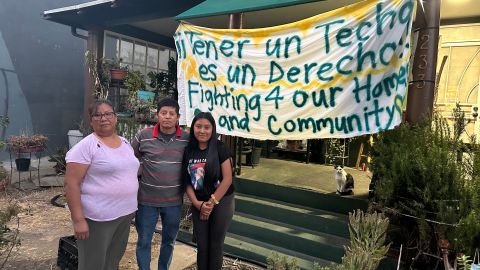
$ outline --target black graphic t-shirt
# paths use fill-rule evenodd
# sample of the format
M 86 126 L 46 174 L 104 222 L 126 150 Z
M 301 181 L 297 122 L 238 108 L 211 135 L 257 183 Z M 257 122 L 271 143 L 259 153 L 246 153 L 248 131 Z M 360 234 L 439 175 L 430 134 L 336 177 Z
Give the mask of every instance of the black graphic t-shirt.
M 205 186 L 212 186 L 207 184 L 204 179 L 205 173 L 205 167 L 207 160 L 207 149 L 204 150 L 196 149 L 192 151 L 186 150 L 184 160 L 184 180 L 186 185 L 191 185 L 195 192 L 196 198 L 201 201 L 207 201 L 212 193 L 216 190 L 223 178 L 220 171 L 220 177 L 213 184 L 213 190 L 207 192 L 208 188 L 206 190 Z M 231 156 L 228 150 L 222 142 L 218 140 L 218 152 L 220 165 L 231 157 Z M 233 193 L 233 185 L 231 185 L 225 194 L 226 195 Z

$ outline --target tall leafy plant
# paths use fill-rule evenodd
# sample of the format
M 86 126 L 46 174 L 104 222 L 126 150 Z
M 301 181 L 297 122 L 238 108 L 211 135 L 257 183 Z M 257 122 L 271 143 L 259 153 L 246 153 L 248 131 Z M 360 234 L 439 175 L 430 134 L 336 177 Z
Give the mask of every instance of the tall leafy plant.
M 155 88 L 155 101 L 160 97 L 165 96 L 170 96 L 176 100 L 178 99 L 177 78 L 177 63 L 174 58 L 170 57 L 168 63 L 168 68 L 167 72 L 163 71 L 157 73 L 153 72 L 149 72 L 148 76 L 150 80 L 150 87 Z
M 137 95 L 138 91 L 145 88 L 146 85 L 144 75 L 142 74 L 138 71 L 128 71 L 128 72 L 123 82 L 124 86 L 128 89 L 128 93 L 127 106 L 130 111 L 135 112 L 138 110 L 139 102 Z
M 109 74 L 103 67 L 102 59 L 98 58 L 95 52 L 87 50 L 85 53 L 85 63 L 88 69 L 90 75 L 93 79 L 95 90 L 94 94 L 96 98 L 101 99 L 107 99 L 109 92 L 109 85 L 110 79 Z

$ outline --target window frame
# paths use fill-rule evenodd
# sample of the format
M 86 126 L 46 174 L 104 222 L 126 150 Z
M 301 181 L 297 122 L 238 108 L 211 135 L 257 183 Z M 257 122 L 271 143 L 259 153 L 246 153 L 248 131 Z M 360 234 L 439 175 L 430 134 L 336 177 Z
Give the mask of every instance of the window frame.
M 122 44 L 122 40 L 129 41 L 133 42 L 132 55 L 132 62 L 124 62 L 129 68 L 134 69 L 134 66 L 142 67 L 145 73 L 145 79 L 148 86 L 149 82 L 147 72 L 153 69 L 157 72 L 168 72 L 168 69 L 160 68 L 160 50 L 167 50 L 169 55 L 168 60 L 171 56 L 176 60 L 176 50 L 162 45 L 144 40 L 137 38 L 114 32 L 106 30 L 105 29 L 103 39 L 103 45 L 106 42 L 107 36 L 110 36 L 118 39 L 118 48 L 117 59 L 120 59 L 121 50 Z M 146 51 L 144 59 L 145 63 L 144 65 L 135 64 L 135 47 L 138 42 L 141 46 L 146 46 Z M 148 65 L 148 48 L 153 48 L 157 50 L 157 67 L 154 68 Z M 103 48 L 103 54 L 105 57 L 106 46 L 104 45 Z M 166 65 L 168 68 L 168 61 Z

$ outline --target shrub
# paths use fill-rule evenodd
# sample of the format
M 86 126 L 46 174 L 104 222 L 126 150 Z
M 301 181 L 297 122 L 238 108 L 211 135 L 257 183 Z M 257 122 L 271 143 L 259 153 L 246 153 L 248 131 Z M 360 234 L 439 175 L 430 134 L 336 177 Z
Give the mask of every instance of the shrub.
M 438 260 L 426 254 L 438 254 L 437 239 L 446 239 L 455 244 L 453 248 L 458 252 L 471 253 L 473 246 L 473 238 L 480 233 L 480 226 L 476 226 L 472 221 L 478 218 L 479 202 L 478 195 L 480 163 L 478 145 L 472 137 L 469 144 L 463 143 L 462 139 L 467 122 L 458 105 L 453 112 L 454 119 L 452 130 L 446 120 L 437 116 L 414 127 L 404 124 L 391 131 L 387 131 L 379 135 L 376 142 L 373 146 L 373 154 L 371 168 L 378 180 L 376 188 L 376 207 L 389 211 L 391 220 L 400 228 L 399 233 L 391 234 L 397 244 L 403 243 L 407 250 L 414 253 L 407 254 L 405 258 L 413 258 L 412 262 L 407 260 L 407 267 L 417 263 L 416 267 L 427 269 Z
M 360 210 L 359 210 L 349 213 L 350 246 L 345 248 L 346 253 L 342 259 L 342 263 L 338 265 L 324 266 L 314 263 L 314 270 L 368 270 L 377 269 L 380 262 L 384 257 L 389 248 L 390 244 L 385 245 L 386 235 L 389 224 L 389 220 L 383 213 L 365 213 Z

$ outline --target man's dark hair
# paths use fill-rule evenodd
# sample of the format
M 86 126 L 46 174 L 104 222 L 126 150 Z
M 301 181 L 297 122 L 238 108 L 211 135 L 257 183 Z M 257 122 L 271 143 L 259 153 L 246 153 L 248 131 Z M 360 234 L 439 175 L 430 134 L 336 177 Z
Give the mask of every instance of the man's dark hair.
M 159 112 L 162 107 L 174 107 L 176 111 L 177 115 L 179 115 L 179 106 L 178 102 L 174 99 L 170 98 L 164 98 L 160 100 L 157 105 L 157 113 Z

